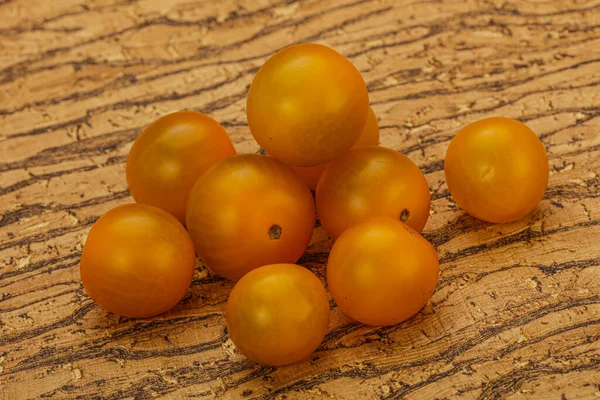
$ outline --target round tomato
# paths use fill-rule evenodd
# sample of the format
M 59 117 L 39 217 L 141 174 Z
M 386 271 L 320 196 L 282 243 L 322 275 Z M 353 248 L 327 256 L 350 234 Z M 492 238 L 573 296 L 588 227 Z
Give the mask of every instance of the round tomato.
M 293 264 L 276 264 L 259 267 L 245 275 L 235 286 L 228 299 L 226 315 L 228 331 L 233 342 L 240 351 L 250 359 L 261 364 L 279 366 L 297 362 L 307 357 L 317 348 L 324 338 L 329 323 L 329 303 L 327 294 L 320 280 L 309 269 Z
M 325 170 L 329 163 L 322 164 L 310 167 L 303 167 L 289 166 L 303 182 L 307 185 L 310 190 L 315 191 L 319 180 L 324 170 Z
M 226 132 L 218 122 L 206 115 L 196 112 L 178 112 L 162 117 L 144 129 L 134 143 L 127 160 L 126 169 L 127 182 L 131 193 L 136 202 L 157 206 L 171 213 L 183 223 L 185 223 L 185 207 L 192 187 L 202 173 L 215 163 L 236 154 L 233 145 Z
M 369 146 L 377 146 L 379 143 L 379 128 L 376 116 L 375 115 L 370 107 L 366 125 L 358 140 L 352 148 L 354 149 Z M 324 163 L 313 167 L 302 167 L 290 166 L 302 180 L 306 183 L 311 190 L 315 191 L 319 180 L 328 163 Z
M 284 49 L 275 54 L 260 68 L 251 85 L 247 101 L 247 117 L 250 130 L 257 141 L 267 152 L 288 165 L 303 166 L 313 166 L 327 162 L 340 155 L 356 143 L 366 123 L 369 105 L 367 89 L 361 74 L 345 57 L 328 47 L 316 44 L 297 44 Z
M 419 311 L 427 302 L 434 291 L 438 279 L 439 263 L 435 249 L 421 235 L 405 224 L 397 220 L 385 218 L 373 218 L 352 226 L 341 235 L 332 247 L 327 264 L 327 282 L 329 290 L 336 303 L 345 314 L 358 321 L 372 326 L 384 326 L 397 324 L 407 319 Z
M 379 145 L 380 138 L 379 125 L 376 116 L 370 106 L 368 110 L 367 120 L 364 128 L 360 135 L 358 140 L 353 146 L 354 149 L 364 147 L 371 146 L 375 146 Z
M 85 289 L 91 298 L 104 309 L 123 316 L 137 318 L 153 316 L 169 310 L 183 298 L 191 283 L 196 261 L 193 244 L 187 232 L 178 220 L 168 213 L 153 206 L 138 204 L 127 204 L 112 209 L 96 221 L 88 236 L 82 253 L 80 269 L 81 278 Z
M 311 238 L 315 222 L 314 200 L 309 190 L 287 166 L 270 157 L 254 154 L 248 154 L 232 157 L 217 164 L 201 177 L 192 190 L 187 209 L 187 227 L 194 242 L 197 253 L 207 265 L 220 275 L 236 281 L 249 271 L 260 266 L 275 263 L 295 263 L 305 251 Z
M 359 149 L 352 150 L 331 162 L 318 183 L 316 194 L 316 205 L 320 221 L 333 240 L 336 238 L 349 226 L 371 217 L 387 217 L 401 220 L 420 232 L 426 224 L 430 209 L 430 193 L 426 179 L 415 164 L 405 156 L 395 151 L 381 147 L 367 147 Z
M 548 183 L 549 173 L 548 159 L 544 146 L 534 132 L 521 122 L 507 118 L 489 118 L 466 125 L 452 140 L 445 156 L 445 176 L 451 194 L 458 205 L 471 215 L 485 221 L 495 223 L 506 223 L 520 219 L 532 211 L 543 197 Z

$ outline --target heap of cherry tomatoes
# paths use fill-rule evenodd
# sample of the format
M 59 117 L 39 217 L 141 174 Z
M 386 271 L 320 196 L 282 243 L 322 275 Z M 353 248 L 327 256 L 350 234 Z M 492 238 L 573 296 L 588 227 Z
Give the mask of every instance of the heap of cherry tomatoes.
M 431 297 L 437 282 L 439 266 L 436 250 L 420 234 L 430 214 L 430 190 L 424 175 L 410 159 L 394 150 L 379 147 L 379 129 L 361 73 L 344 57 L 330 48 L 313 43 L 287 47 L 271 57 L 256 74 L 248 94 L 247 115 L 250 132 L 269 155 L 237 154 L 226 132 L 216 120 L 197 112 L 178 112 L 164 116 L 145 128 L 132 146 L 127 162 L 126 175 L 131 194 L 137 203 L 118 206 L 101 217 L 91 229 L 81 258 L 81 278 L 90 297 L 106 310 L 128 317 L 148 317 L 167 311 L 182 299 L 190 286 L 197 256 L 217 274 L 237 282 L 227 302 L 226 319 L 230 338 L 242 353 L 260 364 L 283 365 L 304 359 L 321 344 L 329 323 L 329 298 L 322 282 L 309 270 L 296 264 L 309 245 L 317 217 L 334 242 L 327 264 L 326 279 L 329 292 L 342 311 L 357 321 L 376 326 L 398 324 L 418 312 Z M 490 118 L 467 125 L 450 143 L 444 164 L 448 187 L 456 202 L 471 215 L 490 222 L 506 223 L 521 218 L 534 209 L 543 196 L 548 180 L 548 161 L 545 149 L 535 134 L 521 122 L 505 118 Z

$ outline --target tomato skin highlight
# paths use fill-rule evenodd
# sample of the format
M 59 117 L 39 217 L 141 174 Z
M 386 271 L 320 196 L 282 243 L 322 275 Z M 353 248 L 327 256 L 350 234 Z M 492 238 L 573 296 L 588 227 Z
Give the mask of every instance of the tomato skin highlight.
M 372 218 L 354 225 L 347 229 L 337 240 L 331 249 L 327 265 L 327 282 L 329 290 L 336 303 L 345 314 L 358 321 L 373 326 L 385 326 L 397 324 L 416 314 L 427 302 L 435 290 L 439 271 L 439 262 L 435 249 L 419 233 L 400 221 L 386 218 Z
M 215 120 L 208 116 L 198 112 L 181 111 L 163 116 L 145 128 L 135 141 L 127 159 L 126 172 L 127 182 L 135 202 L 157 206 L 169 212 L 185 225 L 185 209 L 190 192 L 197 179 L 210 167 L 219 161 L 236 154 L 233 144 L 223 127 Z
M 246 111 L 249 127 L 255 139 L 269 154 L 288 165 L 308 167 L 326 163 L 352 147 L 357 141 L 367 121 L 369 102 L 366 85 L 359 71 L 343 56 L 331 48 L 317 44 L 296 44 L 281 50 L 268 59 L 254 77 L 248 95 Z
M 187 292 L 191 282 L 196 263 L 196 257 L 191 239 L 179 221 L 167 212 L 154 206 L 139 204 L 128 204 L 114 208 L 102 216 L 93 226 L 88 236 L 82 253 L 80 269 L 81 280 L 87 293 L 99 305 L 108 311 L 127 317 L 139 318 L 157 315 L 169 310 L 179 302 Z
M 418 167 L 407 157 L 395 151 L 381 147 L 373 146 L 352 150 L 332 161 L 323 174 L 318 184 L 316 194 L 316 205 L 320 221 L 332 239 L 336 238 L 349 226 L 372 217 L 385 217 L 402 220 L 414 229 L 420 232 L 426 224 L 430 209 L 430 195 L 428 183 Z
M 380 135 L 378 121 L 373 111 L 369 106 L 369 112 L 366 125 L 358 140 L 351 149 L 353 149 L 370 146 L 375 146 L 379 145 Z M 291 165 L 288 166 L 303 180 L 312 191 L 316 191 L 319 180 L 323 172 L 329 163 L 326 163 L 311 167 L 298 167 Z
M 275 264 L 254 269 L 244 276 L 235 286 L 228 299 L 226 315 L 228 331 L 233 342 L 239 350 L 251 360 L 261 364 L 279 366 L 293 363 L 305 359 L 317 348 L 324 338 L 329 322 L 329 302 L 327 294 L 320 280 L 309 269 L 293 264 Z
M 513 119 L 493 117 L 474 122 L 463 128 L 451 141 L 445 156 L 444 171 L 449 190 L 457 204 L 473 217 L 492 223 L 508 223 L 524 217 L 534 209 L 543 197 L 548 184 L 549 172 L 548 158 L 544 146 L 534 132 L 523 123 Z
M 229 158 L 215 165 L 200 178 L 192 190 L 187 209 L 187 228 L 194 242 L 197 253 L 208 266 L 221 276 L 236 281 L 251 270 L 260 266 L 277 263 L 295 263 L 303 254 L 311 239 L 316 218 L 313 198 L 309 190 L 287 166 L 271 157 L 254 154 L 245 154 Z

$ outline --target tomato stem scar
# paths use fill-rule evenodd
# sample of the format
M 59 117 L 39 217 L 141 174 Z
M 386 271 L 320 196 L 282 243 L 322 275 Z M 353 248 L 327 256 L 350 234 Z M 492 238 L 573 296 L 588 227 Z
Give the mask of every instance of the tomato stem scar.
M 399 218 L 402 222 L 406 222 L 410 216 L 410 214 L 409 210 L 405 208 L 401 212 Z
M 268 232 L 269 236 L 271 240 L 278 240 L 281 236 L 282 232 L 282 228 L 278 225 L 277 224 L 273 224 L 270 228 Z

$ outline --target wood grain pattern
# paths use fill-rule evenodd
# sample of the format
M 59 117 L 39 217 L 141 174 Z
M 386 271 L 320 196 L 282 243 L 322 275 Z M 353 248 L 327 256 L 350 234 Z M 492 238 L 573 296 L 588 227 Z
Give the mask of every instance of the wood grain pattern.
M 354 398 L 465 399 L 593 399 L 600 394 L 600 1 L 432 0 L 417 1 L 175 0 L 1 0 L 0 9 L 0 399 L 237 398 L 280 399 Z M 257 152 L 245 120 L 245 97 L 253 75 L 270 54 L 289 44 L 308 41 L 326 44 L 345 54 L 361 70 L 369 87 L 371 103 L 381 125 L 382 144 L 407 154 L 426 174 L 432 193 L 432 212 L 424 233 L 437 247 L 441 263 L 440 282 L 432 299 L 421 313 L 399 326 L 372 329 L 352 322 L 332 304 L 331 325 L 325 341 L 310 360 L 282 368 L 263 367 L 247 361 L 233 346 L 224 327 L 224 306 L 232 285 L 199 265 L 189 294 L 174 310 L 156 318 L 133 320 L 110 315 L 92 303 L 80 284 L 78 262 L 87 232 L 99 216 L 114 206 L 132 201 L 126 188 L 124 163 L 129 149 L 140 129 L 162 114 L 181 109 L 202 110 L 224 123 L 239 152 Z M 533 214 L 515 223 L 494 226 L 468 217 L 453 203 L 443 179 L 443 155 L 450 139 L 463 124 L 495 114 L 521 119 L 539 134 L 547 149 L 552 170 L 547 194 Z M 322 277 L 330 244 L 321 227 L 316 229 L 310 249 L 301 262 Z

